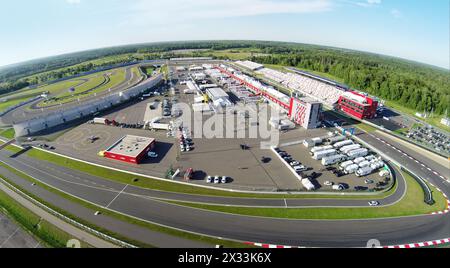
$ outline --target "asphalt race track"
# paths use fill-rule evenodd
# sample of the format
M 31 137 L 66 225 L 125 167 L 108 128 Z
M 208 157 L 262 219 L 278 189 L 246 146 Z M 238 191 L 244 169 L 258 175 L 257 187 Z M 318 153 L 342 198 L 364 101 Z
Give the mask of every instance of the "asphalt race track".
M 154 198 L 172 199 L 197 202 L 230 203 L 237 205 L 285 207 L 322 206 L 366 206 L 367 200 L 286 200 L 261 200 L 255 199 L 203 197 L 146 190 L 105 180 L 61 167 L 37 161 L 22 155 L 12 159 L 8 151 L 1 151 L 0 160 L 54 187 L 98 205 L 141 219 L 163 225 L 191 232 L 236 240 L 296 246 L 321 247 L 365 247 L 369 239 L 378 239 L 382 245 L 393 245 L 446 238 L 450 236 L 450 215 L 429 215 L 397 218 L 366 220 L 294 220 L 254 217 L 226 214 L 178 206 L 163 202 Z M 64 207 L 68 201 L 54 199 L 54 195 L 35 186 L 30 186 L 28 182 L 9 174 L 15 183 L 46 200 L 50 199 L 54 205 Z M 117 222 L 109 222 L 103 226 L 136 238 L 138 230 L 117 228 Z M 167 241 L 182 247 L 188 246 L 199 247 L 198 242 L 177 239 L 171 236 Z M 401 179 L 399 179 L 399 192 L 381 202 L 394 202 L 401 197 Z M 432 182 L 448 194 L 448 186 L 434 178 Z M 80 211 L 80 217 L 93 219 L 92 211 Z M 397 159 L 395 150 L 390 155 Z M 7 170 L 1 169 L 1 173 L 8 174 Z M 156 246 L 168 246 L 160 244 Z

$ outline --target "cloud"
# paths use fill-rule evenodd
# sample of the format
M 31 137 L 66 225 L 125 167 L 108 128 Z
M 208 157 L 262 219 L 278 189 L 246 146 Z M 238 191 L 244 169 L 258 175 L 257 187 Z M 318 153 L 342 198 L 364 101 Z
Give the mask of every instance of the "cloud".
M 391 12 L 390 10 L 391 15 L 395 18 L 401 18 L 403 17 L 403 13 L 397 9 L 391 9 Z
M 355 4 L 362 7 L 373 7 L 378 6 L 382 4 L 382 0 L 368 0 L 361 2 L 362 1 L 358 2 L 354 2 L 354 4 Z
M 81 3 L 81 0 L 66 0 L 66 3 L 73 5 L 76 5 Z
M 165 20 L 164 22 L 184 21 L 191 20 L 204 19 L 241 17 L 274 14 L 291 14 L 314 13 L 330 11 L 334 4 L 334 0 L 248 0 L 244 1 L 240 0 L 228 0 L 224 1 L 214 0 L 165 0 L 161 1 L 147 0 L 139 0 L 130 6 L 128 16 L 129 21 L 140 24 L 144 22 Z

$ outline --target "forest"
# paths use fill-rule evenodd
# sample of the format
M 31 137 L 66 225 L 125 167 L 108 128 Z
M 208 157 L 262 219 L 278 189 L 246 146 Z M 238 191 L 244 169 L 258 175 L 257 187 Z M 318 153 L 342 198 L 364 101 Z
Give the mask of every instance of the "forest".
M 416 110 L 444 114 L 450 106 L 450 78 L 448 70 L 402 59 L 344 49 L 303 44 L 293 43 L 261 41 L 190 41 L 186 42 L 156 43 L 132 45 L 119 47 L 99 49 L 46 58 L 0 68 L 0 95 L 33 85 L 92 70 L 104 66 L 147 59 L 169 58 L 175 55 L 169 51 L 187 49 L 206 49 L 211 52 L 229 49 L 239 50 L 244 49 L 258 52 L 249 56 L 250 60 L 265 64 L 272 64 L 297 67 L 303 69 L 329 74 L 342 79 L 351 87 Z M 207 51 L 189 53 L 176 56 L 199 56 L 211 54 Z

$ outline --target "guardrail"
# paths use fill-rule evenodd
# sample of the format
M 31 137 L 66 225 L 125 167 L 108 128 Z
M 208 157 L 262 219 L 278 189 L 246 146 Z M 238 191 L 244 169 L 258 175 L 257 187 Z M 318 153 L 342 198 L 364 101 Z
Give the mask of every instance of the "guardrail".
M 414 178 L 420 185 L 422 189 L 424 192 L 424 202 L 429 205 L 431 205 L 435 204 L 435 200 L 434 200 L 432 192 L 430 188 L 423 178 L 415 174 L 411 171 L 403 167 L 400 167 L 401 170 L 404 171 Z
M 51 214 L 75 226 L 95 235 L 96 236 L 126 248 L 137 248 L 136 246 L 115 238 L 103 233 L 93 229 L 66 216 L 62 214 L 43 204 L 8 182 L 0 177 L 0 181 L 7 186 L 12 190 L 19 194 L 37 206 L 45 210 Z

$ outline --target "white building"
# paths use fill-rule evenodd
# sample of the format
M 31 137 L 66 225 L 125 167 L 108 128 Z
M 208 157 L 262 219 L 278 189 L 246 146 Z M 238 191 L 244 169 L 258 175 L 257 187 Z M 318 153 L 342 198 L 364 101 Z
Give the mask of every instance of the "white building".
M 211 101 L 213 102 L 216 107 L 222 107 L 231 106 L 232 104 L 230 100 L 229 99 L 229 95 L 222 89 L 217 87 L 215 88 L 210 88 L 206 89 L 206 92 Z
M 446 126 L 450 127 L 450 118 L 444 118 L 441 120 L 441 124 L 445 125 Z
M 322 104 L 321 103 L 310 98 L 306 98 L 298 99 L 292 98 L 291 108 L 290 115 L 291 119 L 297 124 L 307 129 L 313 129 L 319 127 L 321 123 L 320 120 L 320 116 L 322 108 Z

